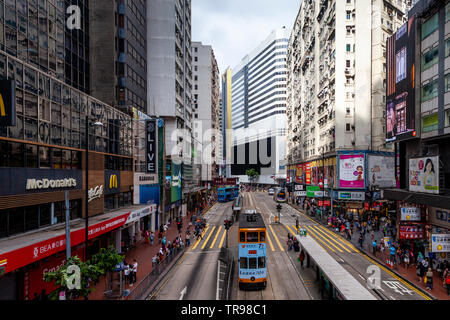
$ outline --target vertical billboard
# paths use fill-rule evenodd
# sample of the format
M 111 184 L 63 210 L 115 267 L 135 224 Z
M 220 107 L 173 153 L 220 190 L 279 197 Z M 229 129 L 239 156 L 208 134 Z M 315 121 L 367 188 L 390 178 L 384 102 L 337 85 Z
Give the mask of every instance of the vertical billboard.
M 339 155 L 339 188 L 348 188 L 365 189 L 365 158 L 364 154 L 351 154 L 347 155 Z
M 409 190 L 419 192 L 439 194 L 439 159 L 438 155 L 433 157 L 428 157 L 409 159 Z
M 181 164 L 176 164 L 172 163 L 171 185 L 171 202 L 174 203 L 180 200 L 181 200 L 181 195 L 182 191 L 181 186 L 181 178 L 182 180 L 181 171 Z
M 415 136 L 415 48 L 416 26 L 416 17 L 413 16 L 391 37 L 387 41 L 386 64 L 386 98 L 386 141 L 389 142 L 407 139 Z
M 371 186 L 381 188 L 392 188 L 396 187 L 395 170 L 395 160 L 394 156 L 386 156 L 372 155 L 368 155 L 368 186 Z
M 146 173 L 156 173 L 157 163 L 157 157 L 156 134 L 156 120 L 146 120 Z

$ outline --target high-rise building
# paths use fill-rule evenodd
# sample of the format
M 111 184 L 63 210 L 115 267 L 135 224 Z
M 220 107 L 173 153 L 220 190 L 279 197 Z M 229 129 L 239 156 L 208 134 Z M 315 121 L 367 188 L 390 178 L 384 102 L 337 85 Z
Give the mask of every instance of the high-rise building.
M 0 128 L 0 299 L 32 300 L 43 291 L 47 294 L 55 290 L 54 284 L 43 282 L 43 272 L 64 264 L 65 256 L 65 193 L 68 192 L 72 255 L 88 258 L 107 244 L 115 245 L 116 249 L 123 252 L 130 244 L 135 230 L 139 228 L 134 220 L 125 225 L 128 216 L 123 213 L 137 210 L 133 205 L 133 147 L 131 118 L 126 114 L 87 94 L 91 85 L 90 64 L 90 31 L 89 6 L 92 2 L 76 1 L 81 23 L 73 28 L 66 21 L 69 2 L 60 0 L 21 0 L 17 1 L 0 1 L 0 79 L 15 85 L 15 124 Z M 89 217 L 89 240 L 88 257 L 84 256 L 85 245 L 84 240 L 86 216 Z M 13 109 L 13 104 L 5 98 L 4 111 L 9 114 Z M 11 97 L 11 93 L 6 92 L 2 81 L 2 95 Z M 90 151 L 86 162 L 86 142 Z M 136 208 L 150 209 L 148 205 Z M 93 125 L 100 120 L 103 125 Z M 84 180 L 88 172 L 89 181 Z
M 221 107 L 219 103 L 220 92 L 219 73 L 217 62 L 212 47 L 208 45 L 204 45 L 200 42 L 192 42 L 193 66 L 193 127 L 194 139 L 198 139 L 202 145 L 201 149 L 195 151 L 201 154 L 201 180 L 203 183 L 208 182 L 212 182 L 217 176 L 222 158 L 221 155 L 220 135 L 221 137 L 220 125 Z
M 192 65 L 191 42 L 191 0 L 147 0 L 147 114 L 155 115 L 164 119 L 165 125 L 165 135 L 164 146 L 167 166 L 164 167 L 173 169 L 173 163 L 178 171 L 177 165 L 182 163 L 181 183 L 183 187 L 183 194 L 189 193 L 190 188 L 194 188 L 192 154 L 193 145 L 192 132 Z M 164 206 L 164 216 L 160 223 L 166 223 L 170 216 L 173 218 L 181 213 L 181 198 L 167 191 Z
M 286 61 L 288 40 L 290 31 L 284 27 L 275 30 L 255 49 L 249 54 L 232 70 L 231 117 L 232 137 L 231 176 L 238 176 L 241 182 L 248 182 L 248 178 L 245 173 L 246 169 L 253 168 L 259 172 L 259 176 L 255 183 L 264 184 L 276 184 L 278 179 L 285 179 L 285 172 L 286 105 L 286 82 L 287 74 Z
M 146 35 L 147 31 L 146 18 L 146 2 L 142 0 L 119 0 L 115 1 L 105 0 L 99 0 L 90 2 L 90 49 L 92 84 L 92 95 L 97 98 L 125 112 L 130 112 L 130 108 L 133 107 L 142 112 L 147 112 L 147 56 Z
M 306 1 L 302 2 L 291 36 L 288 58 L 289 73 L 288 80 L 288 157 L 290 163 L 322 157 L 322 154 L 339 150 L 391 150 L 385 143 L 385 116 L 384 112 L 385 96 L 385 41 L 392 33 L 406 21 L 407 1 L 361 1 L 350 0 L 346 1 Z
M 437 260 L 449 261 L 450 243 L 450 125 L 450 73 L 448 68 L 450 61 L 450 39 L 448 31 L 450 27 L 450 1 L 429 1 L 421 0 L 408 12 L 408 22 L 387 40 L 387 89 L 386 108 L 388 129 L 386 139 L 396 144 L 396 167 L 397 187 L 383 191 L 385 198 L 397 202 L 397 214 L 396 218 L 400 241 L 407 241 L 425 256 L 435 255 Z M 413 236 L 407 231 L 413 231 Z
M 294 195 L 299 196 L 312 195 L 316 190 L 315 197 L 320 194 L 321 200 L 335 198 L 342 208 L 357 210 L 363 207 L 363 201 L 379 198 L 379 189 L 395 185 L 393 168 L 394 158 L 392 145 L 387 145 L 385 140 L 386 126 L 385 106 L 386 96 L 386 39 L 407 20 L 405 14 L 410 6 L 409 1 L 380 0 L 312 1 L 308 0 L 301 3 L 290 38 L 288 54 L 287 114 L 288 130 L 287 136 L 288 170 L 288 183 L 298 185 Z M 380 170 L 390 173 L 384 178 L 377 175 Z M 331 204 L 322 201 L 321 210 Z M 294 192 L 294 187 L 288 191 Z

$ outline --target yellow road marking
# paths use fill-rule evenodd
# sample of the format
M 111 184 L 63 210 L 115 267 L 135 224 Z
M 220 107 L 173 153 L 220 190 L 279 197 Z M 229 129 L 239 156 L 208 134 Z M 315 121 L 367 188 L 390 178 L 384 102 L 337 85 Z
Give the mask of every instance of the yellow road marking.
M 327 238 L 329 237 L 326 237 L 321 234 L 314 228 L 312 227 L 314 226 L 308 226 L 312 232 L 313 232 L 319 237 L 320 237 L 327 242 L 332 246 L 337 249 L 340 253 L 342 253 L 344 252 Z
M 343 239 L 348 245 L 350 247 L 354 249 L 359 254 L 367 260 L 372 263 L 373 263 L 379 267 L 388 274 L 399 281 L 422 297 L 427 300 L 432 300 L 432 299 L 413 286 L 406 282 L 388 269 L 371 258 L 361 253 L 362 252 L 358 249 L 352 244 L 345 239 Z M 312 221 L 317 225 L 318 225 L 318 223 L 311 218 L 306 215 L 301 211 L 296 209 L 300 214 Z M 331 232 L 324 227 L 320 225 L 319 225 L 320 227 L 328 232 Z
M 305 227 L 309 232 L 309 234 L 317 240 L 321 242 L 328 248 L 333 252 L 335 252 L 335 250 L 329 246 L 323 241 L 314 233 L 308 228 L 309 227 L 305 225 Z
M 206 245 L 208 242 L 212 234 L 213 234 L 216 227 L 217 226 L 214 226 L 209 234 L 201 248 L 203 250 Z
M 318 228 L 318 226 L 311 226 L 313 229 L 317 231 L 317 233 L 322 235 L 325 239 L 329 239 L 334 242 L 343 249 L 349 253 L 351 253 L 352 252 L 343 245 L 343 244 L 338 241 L 339 239 L 333 237 L 329 234 L 324 232 L 322 229 Z
M 219 244 L 219 248 L 222 248 L 223 243 L 226 235 L 227 234 L 227 230 L 224 230 L 221 240 Z
M 269 235 L 269 232 L 266 233 L 267 240 L 268 238 L 269 244 L 270 246 L 272 251 L 275 251 L 275 249 Z
M 269 225 L 270 228 L 279 247 L 281 251 L 284 251 L 284 249 L 281 245 L 271 225 Z
M 295 236 L 296 234 L 296 232 L 294 232 L 288 227 L 290 226 L 285 225 L 286 228 L 287 226 L 287 228 L 290 232 L 291 233 Z
M 192 250 L 195 250 L 198 245 L 202 239 L 202 236 L 201 238 L 197 240 L 195 244 L 192 248 Z M 204 233 L 205 235 L 207 231 L 208 231 L 209 227 L 210 226 L 206 226 Z
M 219 234 L 220 234 L 222 226 L 218 226 L 220 227 L 218 229 L 216 235 L 213 240 L 212 244 L 211 244 L 210 248 L 211 250 L 214 246 Z
M 341 237 L 338 237 L 338 235 L 334 233 L 333 232 L 333 231 L 326 229 L 324 226 L 318 225 L 315 226 L 320 229 L 327 233 L 331 236 L 337 240 L 339 240 L 342 244 L 347 246 L 350 249 L 352 249 L 357 252 L 359 251 L 350 243 L 345 239 Z

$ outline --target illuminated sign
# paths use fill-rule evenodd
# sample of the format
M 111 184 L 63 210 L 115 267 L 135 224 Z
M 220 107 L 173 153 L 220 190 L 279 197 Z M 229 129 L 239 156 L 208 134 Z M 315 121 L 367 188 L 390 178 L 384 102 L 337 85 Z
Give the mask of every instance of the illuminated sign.
M 26 190 L 35 190 L 53 188 L 65 188 L 76 187 L 77 183 L 76 179 L 72 178 L 67 178 L 65 179 L 52 180 L 50 179 L 27 179 L 26 188 Z

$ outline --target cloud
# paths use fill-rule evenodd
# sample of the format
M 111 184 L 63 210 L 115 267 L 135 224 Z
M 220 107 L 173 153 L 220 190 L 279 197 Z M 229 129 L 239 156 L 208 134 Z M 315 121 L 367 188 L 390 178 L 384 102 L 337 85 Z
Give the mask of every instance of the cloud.
M 294 23 L 300 4 L 301 0 L 225 0 L 221 1 L 203 0 L 193 0 L 192 5 L 192 41 L 200 41 L 205 45 L 211 45 L 214 51 L 219 67 L 221 73 L 229 66 L 232 68 L 238 64 L 244 56 L 248 54 L 254 49 L 269 35 L 272 30 L 285 26 L 290 29 Z

